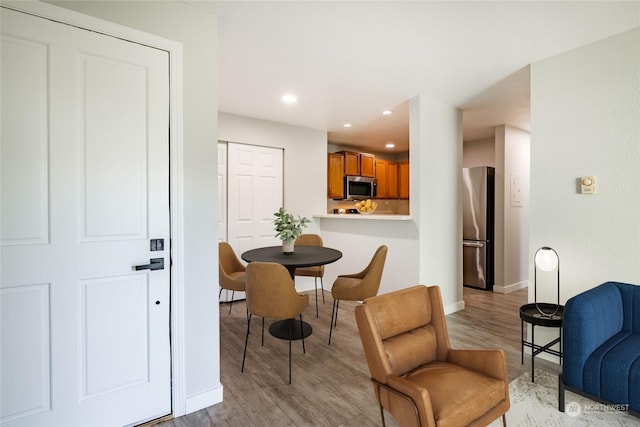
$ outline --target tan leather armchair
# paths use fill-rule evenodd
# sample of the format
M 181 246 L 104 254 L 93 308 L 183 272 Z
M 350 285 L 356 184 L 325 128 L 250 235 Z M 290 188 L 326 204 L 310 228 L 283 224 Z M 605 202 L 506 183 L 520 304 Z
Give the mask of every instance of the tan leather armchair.
M 231 246 L 226 242 L 219 242 L 219 282 L 220 286 L 219 299 L 223 289 L 232 290 L 232 295 L 229 310 L 229 315 L 231 312 L 235 291 L 245 291 L 245 266 L 240 262 Z
M 358 273 L 353 274 L 339 275 L 332 286 L 333 305 L 328 344 L 331 345 L 332 329 L 337 325 L 337 321 L 339 305 L 340 300 L 362 301 L 370 297 L 377 295 L 379 288 L 388 249 L 386 245 L 381 245 L 374 254 L 371 260 L 365 269 Z
M 252 315 L 262 316 L 262 345 L 264 345 L 264 317 L 293 321 L 299 316 L 300 326 L 302 330 L 302 313 L 309 303 L 309 295 L 297 294 L 290 274 L 286 268 L 280 264 L 264 262 L 251 262 L 246 269 L 246 288 L 247 306 L 249 312 L 241 372 L 244 370 L 250 327 Z M 289 382 L 291 385 L 291 323 L 289 323 Z M 302 341 L 303 353 L 306 353 L 303 334 Z
M 401 426 L 431 427 L 458 426 L 484 426 L 501 416 L 506 426 L 505 414 L 510 406 L 507 371 L 505 353 L 501 350 L 451 350 L 440 290 L 437 286 L 428 287 L 420 285 L 367 299 L 355 309 L 356 320 L 380 409 L 382 421 L 384 427 L 384 407 Z
M 295 272 L 295 276 L 313 277 L 314 279 L 316 304 L 316 317 L 318 317 L 318 292 L 317 285 L 318 277 L 320 280 L 322 293 L 323 305 L 325 302 L 324 289 L 323 285 L 324 265 L 318 266 L 296 268 Z M 295 245 L 306 246 L 316 246 L 323 247 L 323 241 L 320 235 L 316 234 L 302 234 L 295 240 Z

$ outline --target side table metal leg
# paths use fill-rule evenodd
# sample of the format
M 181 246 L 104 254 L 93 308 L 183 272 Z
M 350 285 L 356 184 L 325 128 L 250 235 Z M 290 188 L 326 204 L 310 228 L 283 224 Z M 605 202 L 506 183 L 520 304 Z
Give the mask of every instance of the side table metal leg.
M 532 327 L 531 348 L 532 352 L 531 359 L 532 368 L 531 375 L 532 382 L 536 382 L 534 380 L 534 369 L 535 351 L 535 347 L 534 330 L 535 326 L 532 322 L 531 327 Z
M 524 320 L 521 320 L 521 365 L 524 364 Z

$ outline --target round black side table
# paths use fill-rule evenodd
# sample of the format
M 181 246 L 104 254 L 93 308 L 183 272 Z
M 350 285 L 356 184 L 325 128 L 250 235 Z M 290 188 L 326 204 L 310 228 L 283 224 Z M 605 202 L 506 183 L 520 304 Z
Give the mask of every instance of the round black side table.
M 526 346 L 532 349 L 531 364 L 532 362 L 532 371 L 531 378 L 534 383 L 534 364 L 535 356 L 543 352 L 545 352 L 559 357 L 562 365 L 562 326 L 563 306 L 549 303 L 536 303 L 530 303 L 520 307 L 521 329 L 521 364 L 524 364 L 524 347 Z M 534 338 L 535 326 L 551 327 L 560 328 L 559 337 L 544 345 L 536 345 Z M 531 324 L 531 341 L 526 341 L 524 337 L 524 322 Z M 557 343 L 559 343 L 559 350 L 550 348 Z M 543 314 L 539 311 L 541 310 L 545 313 L 550 313 L 549 315 Z

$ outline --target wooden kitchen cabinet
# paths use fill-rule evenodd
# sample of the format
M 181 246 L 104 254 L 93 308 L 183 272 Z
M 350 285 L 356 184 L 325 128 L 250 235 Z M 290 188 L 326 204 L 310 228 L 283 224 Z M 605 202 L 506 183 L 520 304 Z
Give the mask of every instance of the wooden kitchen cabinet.
M 399 198 L 399 162 L 377 159 L 375 161 L 375 169 L 377 185 L 377 198 L 386 199 L 394 199 Z
M 367 177 L 375 177 L 375 156 L 372 154 L 364 153 L 360 153 L 360 175 Z
M 344 156 L 344 175 L 348 175 L 359 176 L 360 174 L 360 154 L 353 152 L 343 152 Z
M 399 162 L 398 182 L 399 194 L 399 198 L 404 199 L 409 199 L 409 181 L 410 177 L 409 170 L 409 161 Z
M 388 197 L 388 190 L 387 167 L 387 161 L 385 160 L 375 159 L 375 176 L 377 184 L 377 193 L 376 198 L 382 199 Z
M 328 198 L 337 199 L 344 199 L 344 186 L 345 164 L 345 156 L 341 153 L 328 153 L 328 171 L 327 175 L 328 179 L 327 186 L 327 194 Z
M 387 198 L 391 198 L 394 199 L 398 198 L 398 163 L 394 161 L 387 161 Z

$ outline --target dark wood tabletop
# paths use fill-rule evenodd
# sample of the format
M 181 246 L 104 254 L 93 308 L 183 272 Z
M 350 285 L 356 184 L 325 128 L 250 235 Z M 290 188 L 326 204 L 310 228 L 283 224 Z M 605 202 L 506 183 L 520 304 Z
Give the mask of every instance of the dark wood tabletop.
M 314 246 L 300 246 L 296 245 L 292 254 L 284 254 L 282 250 L 282 246 L 263 247 L 246 251 L 241 255 L 242 259 L 248 262 L 258 261 L 261 262 L 271 262 L 278 263 L 286 267 L 290 272 L 296 268 L 324 265 L 334 262 L 342 257 L 342 253 L 338 250 L 326 247 Z

